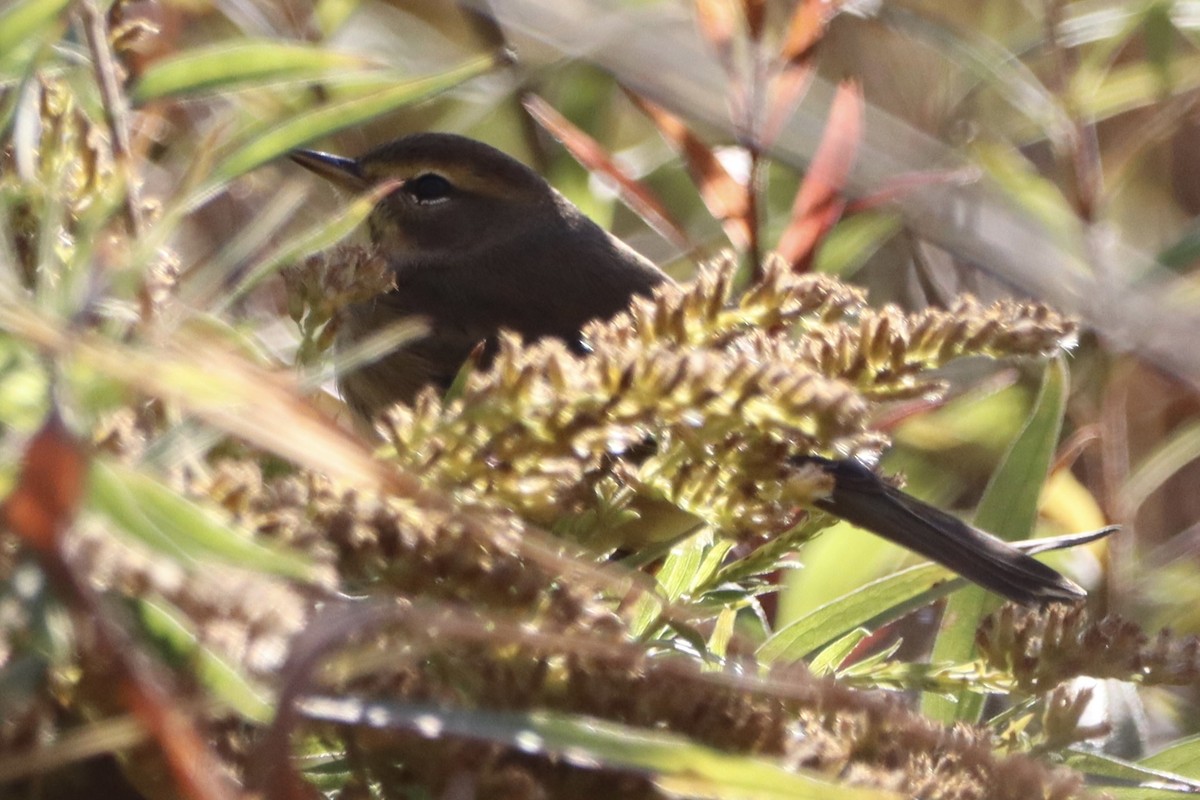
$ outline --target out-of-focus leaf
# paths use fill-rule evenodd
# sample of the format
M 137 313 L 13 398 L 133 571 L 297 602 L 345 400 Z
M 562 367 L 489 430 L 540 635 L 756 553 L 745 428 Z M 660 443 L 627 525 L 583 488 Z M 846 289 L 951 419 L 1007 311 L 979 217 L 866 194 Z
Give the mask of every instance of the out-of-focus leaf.
M 222 296 L 218 308 L 224 311 L 247 292 L 284 265 L 294 263 L 308 256 L 331 247 L 347 237 L 365 221 L 381 198 L 396 188 L 396 182 L 384 182 L 356 199 L 330 218 L 319 222 L 311 227 L 286 238 L 256 261 L 245 273 L 235 287 L 228 287 Z
M 693 4 L 699 29 L 701 33 L 713 49 L 727 70 L 731 72 L 732 66 L 733 40 L 739 29 L 738 13 L 733 0 L 694 0 Z
M 1169 800 L 1200 793 L 1200 783 L 1190 780 L 1187 776 L 1144 764 L 1134 763 L 1103 754 L 1072 749 L 1067 752 L 1066 765 L 1083 773 L 1093 785 L 1103 786 L 1105 792 L 1118 800 Z
M 763 142 L 767 144 L 773 142 L 809 86 L 813 74 L 814 56 L 817 46 L 824 37 L 830 20 L 836 12 L 838 3 L 827 0 L 802 0 L 794 7 L 779 53 L 782 68 L 772 81 L 766 121 L 762 132 Z
M 761 40 L 766 22 L 766 0 L 742 0 L 742 6 L 748 32 L 752 40 L 757 41 Z
M 713 151 L 698 138 L 681 119 L 646 99 L 630 94 L 634 101 L 652 120 L 660 132 L 683 156 L 689 173 L 710 213 L 721 223 L 727 236 L 738 250 L 747 250 L 754 241 L 755 227 L 748 188 L 737 181 L 719 161 Z
M 940 186 L 963 186 L 979 181 L 982 177 L 982 172 L 973 166 L 950 170 L 905 173 L 895 176 L 868 194 L 855 198 L 847 207 L 847 213 L 857 213 L 876 209 L 882 206 L 902 203 L 906 196 L 921 189 Z
M 817 252 L 813 271 L 845 277 L 852 275 L 861 267 L 894 235 L 902 229 L 902 219 L 898 213 L 862 213 L 842 220 L 826 236 Z
M 1176 242 L 1159 253 L 1157 257 L 1158 263 L 1174 271 L 1181 272 L 1200 261 L 1200 225 L 1194 224 Z
M 362 4 L 362 0 L 318 0 L 314 10 L 314 17 L 322 33 L 327 37 L 337 31 L 341 26 Z
M 1027 538 L 1036 521 L 1039 497 L 1057 448 L 1068 391 L 1068 374 L 1063 360 L 1057 359 L 1047 367 L 1040 392 L 1027 421 L 989 481 L 975 516 L 975 525 L 1007 541 Z M 975 647 L 975 633 L 981 618 L 997 601 L 982 588 L 973 586 L 949 600 L 944 616 L 945 621 L 936 641 L 931 657 L 932 662 L 964 663 L 972 659 Z M 982 696 L 974 692 L 960 694 L 957 704 L 938 694 L 927 694 L 923 702 L 923 712 L 945 723 L 955 719 L 974 723 L 982 711 Z
M 574 125 L 541 97 L 530 93 L 523 100 L 524 107 L 548 132 L 564 145 L 574 158 L 590 172 L 602 175 L 617 186 L 622 200 L 651 227 L 683 252 L 690 252 L 696 248 L 681 226 L 652 191 L 625 173 L 595 140 Z
M 214 652 L 197 638 L 179 611 L 160 602 L 141 600 L 136 605 L 141 619 L 151 635 L 168 647 L 181 659 L 190 664 L 201 683 L 211 691 L 214 697 L 224 702 L 228 707 L 248 720 L 265 724 L 271 720 L 275 710 L 267 695 L 239 670 L 239 666 Z
M 1039 175 L 1017 151 L 997 144 L 977 143 L 973 149 L 977 162 L 1005 193 L 1027 211 L 1038 217 L 1050 231 L 1065 240 L 1077 231 L 1078 219 L 1070 204 L 1059 188 L 1051 181 Z
M 1162 75 L 1154 65 L 1146 61 L 1137 60 L 1129 63 L 1113 66 L 1105 64 L 1103 69 L 1094 71 L 1084 68 L 1075 74 L 1072 81 L 1079 104 L 1079 113 L 1098 122 L 1128 111 L 1152 105 L 1161 101 L 1163 96 Z M 1200 87 L 1200 55 L 1190 52 L 1172 57 L 1171 91 L 1176 94 L 1182 94 Z
M 362 56 L 340 53 L 307 45 L 269 40 L 251 40 L 192 49 L 157 62 L 144 73 L 132 93 L 133 100 L 138 102 L 205 91 L 214 92 L 287 80 L 314 79 L 326 75 L 332 78 L 345 71 L 370 67 L 370 61 Z
M 92 507 L 102 512 L 121 529 L 154 547 L 177 557 L 199 560 L 212 559 L 240 567 L 302 580 L 312 578 L 312 565 L 300 555 L 256 541 L 221 521 L 214 513 L 191 501 L 148 475 L 120 465 L 97 462 L 92 468 L 90 498 Z
M 780 59 L 789 65 L 797 65 L 809 62 L 814 48 L 824 37 L 829 20 L 837 10 L 838 3 L 825 0 L 802 0 L 794 7 L 779 53 Z
M 86 620 L 90 635 L 85 637 L 83 660 L 105 666 L 97 667 L 112 683 L 112 697 L 128 707 L 153 737 L 182 795 L 207 800 L 227 800 L 234 796 L 210 748 L 195 728 L 193 715 L 183 712 L 154 663 L 136 656 L 136 649 L 127 635 L 108 614 L 87 582 L 76 575 L 59 545 L 59 536 L 71 524 L 82 497 L 87 460 L 80 442 L 67 431 L 54 407 L 46 423 L 28 445 L 19 484 L 0 507 L 2 526 L 20 535 L 37 553 L 42 570 L 50 577 L 56 594 L 70 608 L 76 620 Z
M 864 109 L 861 88 L 852 81 L 840 85 L 832 105 L 824 134 L 795 199 L 790 221 L 777 246 L 777 251 L 797 271 L 807 270 L 812 262 L 817 244 L 829 229 L 835 224 L 846 204 L 844 190 L 862 138 Z
M 179 296 L 190 305 L 209 309 L 214 300 L 226 305 L 236 301 L 234 285 L 247 280 L 247 273 L 253 271 L 246 263 L 281 238 L 287 243 L 291 237 L 279 237 L 280 230 L 292 220 L 307 198 L 307 190 L 298 182 L 288 182 L 271 195 L 256 214 L 232 231 L 216 254 L 204 260 L 183 275 L 181 283 L 185 290 Z
M 1174 2 L 1160 2 L 1149 3 L 1142 14 L 1141 25 L 1142 36 L 1147 60 L 1159 76 L 1160 90 L 1165 96 L 1170 90 L 1176 32 L 1171 17 Z
M 1200 423 L 1193 423 L 1171 434 L 1137 465 L 1127 479 L 1120 492 L 1121 506 L 1134 514 L 1144 501 L 1172 476 L 1189 463 L 1200 457 Z
M 880 6 L 876 19 L 903 36 L 928 44 L 932 48 L 945 54 L 946 58 L 964 73 L 975 75 L 981 83 L 999 93 L 1017 114 L 1027 120 L 1031 135 L 1039 139 L 1048 138 L 1059 146 L 1066 146 L 1072 128 L 1071 121 L 1058 99 L 1026 64 L 1012 52 L 988 37 L 972 35 L 968 30 L 953 27 L 938 20 L 935 15 L 920 13 L 902 5 L 885 3 Z
M 5 71 L 16 68 L 23 60 L 24 47 L 28 42 L 40 40 L 56 22 L 61 22 L 61 15 L 69 4 L 69 0 L 19 0 L 0 14 L 0 70 Z
M 1061 44 L 1068 48 L 1079 48 L 1086 53 L 1092 49 L 1083 46 L 1097 44 L 1108 40 L 1115 41 L 1118 46 L 1126 40 L 1129 32 L 1136 28 L 1140 12 L 1144 7 L 1137 4 L 1119 4 L 1096 7 L 1088 5 L 1079 7 L 1071 6 L 1063 9 L 1063 18 L 1059 28 L 1059 36 Z M 1111 54 L 1111 49 L 1104 49 L 1105 54 Z
M 20 302 L 7 302 L 0 294 L 0 325 L 15 337 L 53 354 L 59 360 L 77 363 L 150 396 L 167 398 L 207 424 L 297 464 L 305 465 L 351 485 L 408 492 L 416 491 L 417 481 L 398 470 L 381 465 L 362 442 L 320 414 L 301 398 L 290 376 L 269 371 L 230 351 L 226 343 L 205 329 L 193 327 L 171 332 L 172 337 L 132 346 L 93 336 L 68 338 L 61 327 Z
M 494 69 L 501 60 L 493 55 L 470 60 L 458 67 L 435 76 L 409 81 L 365 95 L 323 106 L 300 114 L 278 125 L 239 148 L 216 167 L 208 189 L 212 191 L 229 180 L 315 140 L 347 128 L 356 126 L 381 115 L 426 99 Z M 207 197 L 208 192 L 201 192 L 196 202 Z
M 769 759 L 729 754 L 697 744 L 677 734 L 649 730 L 588 717 L 551 712 L 521 714 L 475 710 L 455 710 L 442 706 L 363 701 L 342 697 L 307 697 L 300 701 L 301 714 L 311 719 L 346 725 L 364 725 L 389 730 L 437 731 L 439 735 L 462 736 L 518 748 L 523 752 L 555 755 L 573 762 L 646 774 L 654 783 L 669 794 L 739 800 L 881 800 L 899 797 L 889 792 L 850 787 L 787 768 Z
M 6 748 L 6 752 L 0 755 L 0 785 L 51 773 L 57 769 L 95 757 L 127 750 L 145 741 L 147 734 L 140 722 L 130 716 L 118 716 L 87 723 L 71 730 L 59 732 L 52 742 L 42 742 L 30 749 Z
M 1049 477 L 1043 489 L 1039 511 L 1040 518 L 1064 531 L 1081 531 L 1103 528 L 1108 521 L 1097 499 L 1088 488 L 1068 469 L 1060 469 L 1056 468 Z

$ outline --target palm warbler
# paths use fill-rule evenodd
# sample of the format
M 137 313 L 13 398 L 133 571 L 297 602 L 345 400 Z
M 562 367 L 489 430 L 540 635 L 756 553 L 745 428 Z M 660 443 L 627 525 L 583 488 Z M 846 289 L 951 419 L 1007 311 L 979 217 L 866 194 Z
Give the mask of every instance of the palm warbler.
M 531 340 L 551 335 L 581 348 L 579 329 L 589 320 L 608 318 L 671 278 L 586 217 L 532 169 L 488 145 L 456 135 L 425 133 L 401 138 L 353 159 L 309 150 L 294 151 L 292 158 L 306 168 L 350 190 L 362 191 L 390 179 L 400 186 L 379 202 L 369 220 L 371 236 L 395 272 L 396 290 L 351 308 L 344 335 L 353 340 L 407 315 L 420 315 L 431 324 L 428 336 L 342 377 L 340 387 L 351 408 L 368 418 L 390 403 L 410 400 L 425 384 L 447 387 L 473 349 L 505 327 Z M 910 549 L 1007 598 L 1027 604 L 1078 600 L 1086 595 L 1075 583 L 1006 543 L 892 487 L 857 460 L 811 459 L 834 478 L 831 494 L 816 503 L 819 508 Z

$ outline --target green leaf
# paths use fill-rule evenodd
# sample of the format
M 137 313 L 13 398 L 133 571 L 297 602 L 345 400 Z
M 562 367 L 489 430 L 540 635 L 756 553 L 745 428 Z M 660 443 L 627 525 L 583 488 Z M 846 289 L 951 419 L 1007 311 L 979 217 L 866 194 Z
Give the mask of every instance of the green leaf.
M 711 545 L 712 535 L 707 533 L 688 537 L 683 541 L 673 546 L 656 575 L 657 580 L 666 599 L 671 602 L 675 602 L 693 589 L 707 549 Z
M 318 0 L 315 6 L 313 14 L 321 32 L 327 37 L 337 31 L 342 25 L 362 4 L 362 0 Z
M 1126 64 L 1106 65 L 1091 71 L 1082 68 L 1073 77 L 1072 82 L 1080 101 L 1079 113 L 1097 122 L 1135 109 L 1153 105 L 1163 99 L 1163 75 L 1154 65 L 1145 61 L 1136 60 Z M 1191 91 L 1200 86 L 1200 58 L 1194 53 L 1173 56 L 1171 89 L 1176 96 Z
M 1102 754 L 1071 749 L 1067 752 L 1066 765 L 1085 774 L 1091 783 L 1105 786 L 1105 793 L 1119 800 L 1166 800 L 1183 796 L 1192 796 L 1200 791 L 1200 784 L 1185 776 L 1144 764 L 1138 764 Z
M 814 268 L 816 272 L 846 277 L 852 275 L 861 267 L 894 235 L 902 229 L 902 216 L 891 212 L 867 212 L 853 215 L 840 221 L 823 240 L 817 252 Z
M 1068 374 L 1063 360 L 1057 359 L 1048 364 L 1040 391 L 1028 420 L 992 476 L 975 515 L 975 525 L 1007 541 L 1015 541 L 1028 538 L 1036 522 L 1039 498 L 1057 448 L 1068 390 Z M 996 599 L 980 587 L 973 586 L 949 600 L 943 618 L 943 624 L 931 656 L 933 662 L 964 663 L 974 658 L 976 629 L 983 616 L 998 603 Z M 956 720 L 977 721 L 982 709 L 983 696 L 973 691 L 960 694 L 958 704 L 939 694 L 926 694 L 921 710 L 934 719 L 944 722 Z
M 1040 391 L 1028 421 L 1011 447 L 986 488 L 974 520 L 976 525 L 1007 541 L 1017 541 L 1028 538 L 1037 519 L 1039 498 L 1058 446 L 1069 387 L 1069 375 L 1063 359 L 1057 358 L 1048 365 Z
M 193 202 L 199 202 L 226 182 L 259 166 L 281 157 L 297 148 L 338 131 L 357 126 L 386 113 L 427 99 L 493 69 L 498 63 L 494 56 L 485 56 L 468 61 L 456 68 L 434 76 L 409 81 L 314 109 L 296 116 L 255 137 L 232 154 L 216 167 L 210 183 Z
M 1200 735 L 1194 735 L 1177 741 L 1149 757 L 1143 759 L 1138 763 L 1142 767 L 1174 773 L 1182 777 L 1200 779 Z
M 1158 263 L 1175 272 L 1183 273 L 1195 263 L 1200 260 L 1200 225 L 1193 222 L 1179 239 L 1158 254 L 1157 259 Z
M 12 5 L 0 15 L 0 66 L 10 68 L 10 60 L 19 48 L 23 51 L 27 42 L 41 39 L 48 28 L 60 21 L 60 15 L 69 4 L 69 0 L 23 0 Z
M 888 575 L 827 603 L 798 618 L 767 639 L 758 649 L 756 655 L 763 662 L 804 660 L 814 652 L 861 627 L 871 630 L 896 619 L 964 585 L 966 581 L 955 578 L 952 572 L 938 564 L 925 563 Z
M 1153 68 L 1159 79 L 1161 93 L 1164 97 L 1169 94 L 1171 87 L 1171 69 L 1174 53 L 1174 44 L 1177 34 L 1170 15 L 1175 2 L 1160 2 L 1153 2 L 1144 10 L 1141 21 L 1142 37 L 1145 47 L 1147 61 Z
M 837 668 L 863 640 L 870 636 L 870 631 L 860 626 L 823 649 L 812 661 L 809 666 L 814 675 L 820 676 L 833 674 Z
M 269 40 L 253 40 L 232 44 L 219 44 L 187 51 L 156 63 L 147 70 L 133 91 L 133 99 L 140 103 L 160 98 L 206 91 L 213 92 L 286 80 L 311 79 L 329 73 L 333 75 L 345 70 L 367 68 L 371 63 L 362 56 L 339 53 L 307 45 Z
M 1065 240 L 1077 234 L 1079 222 L 1074 210 L 1058 185 L 1040 174 L 1021 152 L 1014 147 L 995 142 L 976 142 L 971 151 L 976 161 L 1008 196 L 1023 209 L 1034 215 L 1053 233 Z
M 97 461 L 91 466 L 89 492 L 90 507 L 104 515 L 119 528 L 154 548 L 188 564 L 206 560 L 214 560 L 243 568 L 301 580 L 311 580 L 312 567 L 308 560 L 295 553 L 258 542 L 220 520 L 215 513 L 182 496 L 150 476 L 121 465 Z
M 442 706 L 363 701 L 342 697 L 312 697 L 305 699 L 303 711 L 307 718 L 351 725 L 364 725 L 368 719 L 372 727 L 390 730 L 402 729 L 483 740 L 513 747 L 527 753 L 549 754 L 577 763 L 643 773 L 668 794 L 736 800 L 882 800 L 899 796 L 880 790 L 861 789 L 829 782 L 822 777 L 786 768 L 774 759 L 729 754 L 698 744 L 676 734 L 644 729 L 589 717 L 550 712 L 525 714 L 451 709 Z
M 200 642 L 180 611 L 164 603 L 139 600 L 136 605 L 141 621 L 151 636 L 191 667 L 192 672 L 215 697 L 248 720 L 264 724 L 270 722 L 276 711 L 266 693 L 239 671 L 239 667 L 211 650 Z
M 708 652 L 715 657 L 722 659 L 727 655 L 728 646 L 733 636 L 738 611 L 733 607 L 725 606 L 720 610 L 707 643 Z M 714 670 L 722 668 L 718 665 L 705 665 Z

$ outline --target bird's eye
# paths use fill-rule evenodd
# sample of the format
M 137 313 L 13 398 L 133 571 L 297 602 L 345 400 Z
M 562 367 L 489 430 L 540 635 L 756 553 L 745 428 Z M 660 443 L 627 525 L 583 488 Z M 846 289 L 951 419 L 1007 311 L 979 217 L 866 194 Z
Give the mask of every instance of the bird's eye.
M 404 191 L 419 203 L 433 203 L 448 198 L 452 192 L 454 187 L 445 177 L 435 173 L 424 173 L 404 182 L 403 187 Z

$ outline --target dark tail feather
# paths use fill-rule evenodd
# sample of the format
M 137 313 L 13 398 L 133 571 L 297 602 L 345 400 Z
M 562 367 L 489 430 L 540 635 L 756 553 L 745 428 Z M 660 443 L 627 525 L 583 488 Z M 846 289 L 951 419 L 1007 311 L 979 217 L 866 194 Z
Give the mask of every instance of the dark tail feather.
M 995 537 L 912 497 L 887 484 L 861 463 L 853 459 L 833 460 L 814 457 L 808 460 L 819 465 L 835 479 L 831 496 L 815 503 L 819 508 L 937 562 L 970 580 L 1015 602 L 1032 605 L 1054 602 L 1075 602 L 1087 596 L 1084 590 L 1054 570 Z

